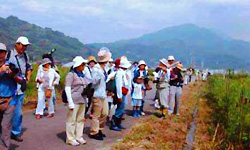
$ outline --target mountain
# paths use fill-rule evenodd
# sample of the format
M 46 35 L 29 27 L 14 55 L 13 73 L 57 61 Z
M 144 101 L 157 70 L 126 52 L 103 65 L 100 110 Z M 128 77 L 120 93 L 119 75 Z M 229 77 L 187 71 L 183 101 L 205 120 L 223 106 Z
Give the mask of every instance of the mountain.
M 51 49 L 55 48 L 58 50 L 54 53 L 55 59 L 65 62 L 71 61 L 74 56 L 79 55 L 87 56 L 89 51 L 87 47 L 82 44 L 78 39 L 67 36 L 60 32 L 56 31 L 54 31 L 50 28 L 43 28 L 33 24 L 31 24 L 25 21 L 23 21 L 14 16 L 10 16 L 5 19 L 4 18 L 0 18 L 0 42 L 5 43 L 9 49 L 13 49 L 14 48 L 14 44 L 16 40 L 19 36 L 26 36 L 32 44 L 32 46 L 28 47 L 27 53 L 28 53 L 32 61 L 40 60 L 42 56 L 42 54 L 49 52 Z
M 92 49 L 97 49 L 103 46 L 107 47 L 111 50 L 115 57 L 125 55 L 132 60 L 136 60 L 143 59 L 147 61 L 149 65 L 154 66 L 157 64 L 159 59 L 165 57 L 165 58 L 169 55 L 174 55 L 176 59 L 182 61 L 186 67 L 191 66 L 191 62 L 194 62 L 195 66 L 199 68 L 203 62 L 204 68 L 225 69 L 229 68 L 236 69 L 245 69 L 249 70 L 250 60 L 250 43 L 245 41 L 239 40 L 235 40 L 227 36 L 220 34 L 208 29 L 199 27 L 193 24 L 186 24 L 184 25 L 176 26 L 163 29 L 154 33 L 144 35 L 138 38 L 127 40 L 123 40 L 111 43 L 99 43 L 87 44 L 86 46 Z

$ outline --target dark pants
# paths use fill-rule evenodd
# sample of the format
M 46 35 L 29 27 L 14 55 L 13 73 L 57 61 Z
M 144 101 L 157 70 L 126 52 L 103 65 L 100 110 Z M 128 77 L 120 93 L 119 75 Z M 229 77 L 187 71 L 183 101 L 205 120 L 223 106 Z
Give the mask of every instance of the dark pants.
M 10 140 L 11 142 L 10 137 L 11 133 L 12 119 L 12 118 L 14 114 L 15 107 L 13 106 L 9 107 L 8 109 L 4 111 L 0 111 L 0 115 L 1 129 L 1 133 L 0 148 L 1 150 L 4 149 L 8 150 L 10 145 Z

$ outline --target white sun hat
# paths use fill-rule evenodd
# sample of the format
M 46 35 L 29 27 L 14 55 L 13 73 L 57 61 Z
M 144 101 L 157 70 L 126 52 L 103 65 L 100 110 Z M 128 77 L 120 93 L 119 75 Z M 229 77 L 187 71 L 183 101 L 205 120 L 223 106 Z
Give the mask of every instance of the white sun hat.
M 48 58 L 44 58 L 41 63 L 41 65 L 50 64 L 52 63 L 50 59 Z
M 98 62 L 107 62 L 111 59 L 112 55 L 110 51 L 107 47 L 104 47 L 100 49 L 98 53 Z
M 76 56 L 73 60 L 73 68 L 75 68 L 79 66 L 84 63 L 87 63 L 89 61 L 84 59 L 80 56 Z
M 21 36 L 17 39 L 16 43 L 21 43 L 23 45 L 31 45 L 31 44 L 28 39 L 27 37 Z
M 168 61 L 164 58 L 160 59 L 159 61 L 166 66 L 168 65 Z
M 126 57 L 121 57 L 120 64 L 119 66 L 122 68 L 126 68 L 127 69 L 131 67 L 131 64 Z
M 0 50 L 5 51 L 7 51 L 6 45 L 2 43 L 0 43 Z
M 168 60 L 175 60 L 175 59 L 173 55 L 169 55 L 171 56 L 168 56 Z
M 146 65 L 146 62 L 144 60 L 140 60 L 138 66 L 143 65 L 147 66 Z

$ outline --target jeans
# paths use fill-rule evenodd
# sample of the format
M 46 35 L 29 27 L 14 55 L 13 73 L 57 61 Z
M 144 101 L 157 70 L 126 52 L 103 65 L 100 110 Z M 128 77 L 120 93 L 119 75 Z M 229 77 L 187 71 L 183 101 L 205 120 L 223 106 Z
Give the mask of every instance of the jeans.
M 117 104 L 117 108 L 114 115 L 115 117 L 120 118 L 124 115 L 125 108 L 126 102 L 126 96 L 123 95 L 122 98 L 122 102 L 120 102 Z
M 19 136 L 21 135 L 22 127 L 22 126 L 23 110 L 22 112 L 23 108 L 23 103 L 25 95 L 26 94 L 22 94 L 20 95 L 16 95 L 12 98 L 15 99 L 16 103 L 16 104 L 13 117 L 12 120 L 12 134 Z

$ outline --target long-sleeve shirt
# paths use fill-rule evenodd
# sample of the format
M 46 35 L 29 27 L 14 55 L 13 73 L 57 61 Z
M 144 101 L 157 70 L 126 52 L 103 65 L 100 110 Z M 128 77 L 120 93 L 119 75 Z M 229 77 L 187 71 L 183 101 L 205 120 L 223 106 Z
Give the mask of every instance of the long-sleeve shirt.
M 47 71 L 49 79 L 48 84 L 48 89 L 54 89 L 54 86 L 53 85 L 57 84 L 58 86 L 60 79 L 60 75 L 52 68 L 51 68 Z M 44 68 L 40 69 L 39 69 L 37 73 L 36 80 L 40 79 L 44 80 L 44 76 L 46 73 L 47 72 L 42 69 Z M 42 91 L 45 89 L 43 89 L 45 81 L 43 83 L 39 84 L 38 89 L 38 91 Z
M 92 81 L 94 89 L 95 90 L 94 93 L 93 97 L 103 98 L 103 99 L 107 97 L 106 88 L 106 82 L 107 74 L 105 77 L 105 72 L 101 67 L 99 64 L 97 64 L 93 67 L 92 76 Z
M 119 99 L 122 98 L 122 87 L 124 87 L 128 89 L 130 88 L 128 87 L 129 85 L 126 73 L 126 71 L 122 69 L 119 69 L 117 72 L 115 79 L 116 83 L 117 96 Z

